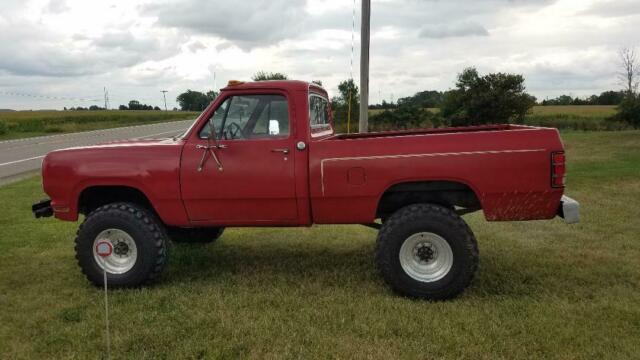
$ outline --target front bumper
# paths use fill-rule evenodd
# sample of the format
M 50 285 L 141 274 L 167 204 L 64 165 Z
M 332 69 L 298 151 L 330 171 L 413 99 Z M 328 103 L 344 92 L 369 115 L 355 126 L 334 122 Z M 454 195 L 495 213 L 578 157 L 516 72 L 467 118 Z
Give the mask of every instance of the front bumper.
M 49 217 L 53 216 L 54 212 L 52 207 L 51 204 L 51 200 L 46 199 L 48 200 L 43 200 L 38 203 L 32 205 L 32 211 L 36 219 L 38 218 L 45 217 Z
M 575 200 L 567 196 L 563 195 L 560 204 L 558 211 L 558 215 L 563 218 L 567 224 L 574 224 L 580 222 L 580 216 L 579 212 L 580 208 L 580 204 Z

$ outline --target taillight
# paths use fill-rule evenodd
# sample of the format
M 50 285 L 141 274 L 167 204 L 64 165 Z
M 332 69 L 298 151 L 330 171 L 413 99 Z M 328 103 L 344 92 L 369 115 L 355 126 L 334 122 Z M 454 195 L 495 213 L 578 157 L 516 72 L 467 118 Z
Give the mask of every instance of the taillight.
M 560 188 L 565 186 L 566 165 L 566 157 L 564 152 L 553 152 L 551 158 L 551 181 L 552 187 L 556 188 Z

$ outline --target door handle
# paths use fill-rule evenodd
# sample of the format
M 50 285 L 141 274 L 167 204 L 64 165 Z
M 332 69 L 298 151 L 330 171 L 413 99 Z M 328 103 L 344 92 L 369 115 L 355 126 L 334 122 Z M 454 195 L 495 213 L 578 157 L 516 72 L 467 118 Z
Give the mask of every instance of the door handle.
M 200 145 L 196 145 L 196 149 L 208 149 L 212 148 L 219 149 L 227 149 L 228 147 L 228 145 L 223 144 L 220 144 L 211 146 Z
M 290 153 L 290 150 L 285 148 L 281 148 L 283 149 L 273 149 L 270 151 L 275 153 L 278 152 L 282 153 L 286 155 Z

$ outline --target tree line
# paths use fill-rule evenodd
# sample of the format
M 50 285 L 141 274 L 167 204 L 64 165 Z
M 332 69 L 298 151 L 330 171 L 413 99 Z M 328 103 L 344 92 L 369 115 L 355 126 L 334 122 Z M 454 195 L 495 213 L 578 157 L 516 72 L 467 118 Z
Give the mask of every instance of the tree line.
M 584 98 L 576 98 L 566 95 L 540 102 L 526 91 L 524 76 L 519 74 L 500 73 L 480 74 L 475 67 L 465 68 L 458 76 L 454 88 L 445 92 L 432 90 L 422 91 L 411 96 L 398 99 L 396 103 L 383 101 L 379 104 L 372 105 L 369 109 L 382 110 L 369 117 L 372 130 L 402 129 L 428 127 L 481 125 L 495 123 L 511 123 L 522 124 L 534 105 L 617 105 L 618 112 L 611 120 L 623 122 L 640 129 L 640 94 L 638 94 L 640 61 L 634 49 L 624 49 L 620 51 L 621 69 L 619 76 L 626 88 L 622 91 L 607 91 Z M 338 93 L 331 100 L 334 117 L 338 129 L 356 131 L 359 117 L 359 89 L 351 78 L 338 84 Z M 214 91 L 200 92 L 189 89 L 176 98 L 181 110 L 186 111 L 203 111 L 219 94 Z M 251 79 L 255 81 L 287 80 L 288 76 L 284 73 L 259 71 Z M 119 110 L 160 110 L 158 106 L 152 107 L 132 99 L 127 106 L 121 105 Z M 89 110 L 100 110 L 98 106 L 92 106 Z M 322 82 L 316 80 L 312 82 L 322 86 Z M 83 108 L 72 108 L 72 110 L 86 110 Z M 434 107 L 440 111 L 431 111 Z
M 526 92 L 524 76 L 516 74 L 497 73 L 482 75 L 473 67 L 465 69 L 459 74 L 454 89 L 445 92 L 435 91 L 421 91 L 409 97 L 401 98 L 396 103 L 384 101 L 370 108 L 383 110 L 370 117 L 370 125 L 375 130 L 424 127 L 480 125 L 494 123 L 511 123 L 522 124 L 534 105 L 617 105 L 617 114 L 607 120 L 629 124 L 627 125 L 640 129 L 640 57 L 634 49 L 624 48 L 619 52 L 620 62 L 619 80 L 624 86 L 624 90 L 618 91 L 611 90 L 584 98 L 576 98 L 566 95 L 553 99 L 546 99 L 539 103 L 536 98 Z M 348 105 L 351 98 L 351 119 L 359 119 L 358 87 L 351 80 L 345 80 L 339 86 L 339 94 L 332 102 L 337 124 L 348 119 Z M 428 111 L 437 107 L 440 111 Z
M 558 97 L 550 99 L 546 99 L 539 103 L 544 106 L 556 106 L 579 105 L 604 105 L 611 106 L 620 105 L 623 101 L 625 97 L 625 91 L 610 91 L 612 90 L 603 92 L 599 95 L 593 95 L 584 98 L 576 97 L 575 98 L 569 95 L 562 95 Z
M 467 68 L 460 73 L 454 89 L 445 92 L 435 91 L 421 91 L 412 96 L 399 99 L 396 103 L 381 103 L 370 108 L 383 110 L 373 114 L 369 121 L 371 130 L 381 130 L 432 127 L 476 125 L 492 123 L 523 123 L 526 114 L 536 103 L 536 98 L 525 92 L 524 77 L 520 75 L 501 73 L 482 75 L 474 68 Z M 339 94 L 331 100 L 335 115 L 334 119 L 339 129 L 345 130 L 344 122 L 350 117 L 355 132 L 359 116 L 359 90 L 352 80 L 345 80 L 338 85 Z M 436 107 L 440 111 L 430 111 Z
M 522 124 L 534 105 L 618 105 L 618 113 L 612 120 L 625 122 L 635 127 L 640 127 L 640 98 L 638 94 L 637 74 L 633 74 L 631 82 L 627 81 L 628 87 L 625 91 L 607 91 L 585 98 L 576 98 L 566 95 L 553 99 L 546 99 L 540 102 L 526 91 L 524 76 L 519 74 L 500 73 L 480 74 L 476 68 L 472 67 L 463 70 L 458 76 L 454 88 L 447 91 L 428 90 L 419 92 L 411 96 L 398 99 L 396 103 L 384 101 L 369 107 L 373 110 L 381 110 L 370 116 L 370 125 L 372 130 L 381 130 L 431 127 L 480 125 L 495 123 L 511 123 Z M 352 79 L 341 81 L 338 87 L 338 94 L 331 99 L 332 107 L 337 128 L 342 131 L 357 131 L 359 115 L 359 89 Z M 201 111 L 217 96 L 216 92 L 210 91 L 205 93 L 189 90 L 176 98 L 182 110 Z M 624 73 L 620 78 L 629 79 L 628 72 L 637 72 L 638 67 L 635 52 L 627 50 Z M 287 74 L 259 71 L 251 78 L 255 81 L 288 80 Z M 317 80 L 312 82 L 322 86 L 322 82 Z

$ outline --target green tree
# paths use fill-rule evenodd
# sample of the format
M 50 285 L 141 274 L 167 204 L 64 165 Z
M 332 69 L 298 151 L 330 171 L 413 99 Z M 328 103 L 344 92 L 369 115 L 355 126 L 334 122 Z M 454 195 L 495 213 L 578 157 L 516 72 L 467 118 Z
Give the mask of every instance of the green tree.
M 597 103 L 592 105 L 617 105 L 621 104 L 625 96 L 624 92 L 618 91 L 606 91 L 597 96 Z
M 399 103 L 395 109 L 387 110 L 372 116 L 370 121 L 372 129 L 376 131 L 392 130 L 442 127 L 445 123 L 441 114 L 433 113 L 425 108 L 414 103 L 408 102 L 403 103 Z
M 259 71 L 253 75 L 252 80 L 254 81 L 258 81 L 279 80 L 288 80 L 288 76 L 285 74 L 277 72 L 273 73 L 274 72 L 270 72 L 268 73 L 263 71 Z
M 524 79 L 522 75 L 498 73 L 481 76 L 475 68 L 466 68 L 458 77 L 456 89 L 449 91 L 445 94 L 442 109 L 442 115 L 454 126 L 477 125 L 495 123 L 503 123 L 510 122 L 523 123 L 526 114 L 536 104 L 536 99 L 525 91 Z
M 627 95 L 618 107 L 617 112 L 613 119 L 618 120 L 624 122 L 637 129 L 640 128 L 640 94 L 627 94 Z
M 437 91 L 423 91 L 419 92 L 412 96 L 398 99 L 398 106 L 403 104 L 419 106 L 423 108 L 437 108 L 441 106 L 444 97 L 444 93 Z
M 217 93 L 213 91 L 210 91 L 206 93 L 196 91 L 188 90 L 187 91 L 179 95 L 176 99 L 182 111 L 202 111 L 217 97 Z
M 206 93 L 206 96 L 209 102 L 211 102 L 216 99 L 216 98 L 218 95 L 218 93 L 212 90 Z
M 352 110 L 350 111 L 351 117 L 351 125 L 349 130 L 352 132 L 356 132 L 358 127 L 359 117 L 359 88 L 352 79 L 343 81 L 338 85 L 339 95 L 332 99 L 332 108 L 334 112 L 334 119 L 337 128 L 341 131 L 346 131 L 348 126 L 347 125 L 349 117 L 349 108 Z
M 128 104 L 128 109 L 131 110 L 141 110 L 141 105 L 139 101 L 135 100 L 130 100 Z
M 153 106 L 145 104 L 141 104 L 139 101 L 135 100 L 131 100 L 128 104 L 128 110 L 153 110 Z

